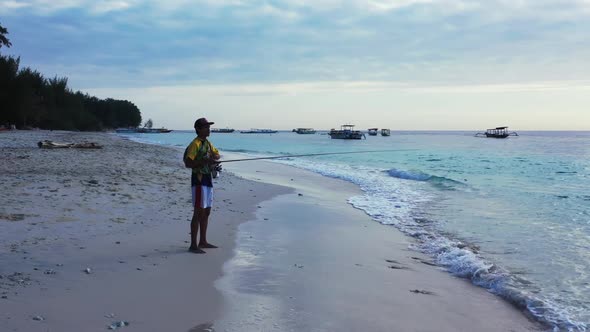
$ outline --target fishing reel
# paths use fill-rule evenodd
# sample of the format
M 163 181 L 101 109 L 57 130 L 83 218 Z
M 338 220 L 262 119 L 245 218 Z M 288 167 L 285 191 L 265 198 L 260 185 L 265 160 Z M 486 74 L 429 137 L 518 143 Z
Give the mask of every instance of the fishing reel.
M 219 173 L 222 171 L 222 167 L 219 163 L 212 166 L 211 172 L 212 178 L 217 178 L 219 177 Z

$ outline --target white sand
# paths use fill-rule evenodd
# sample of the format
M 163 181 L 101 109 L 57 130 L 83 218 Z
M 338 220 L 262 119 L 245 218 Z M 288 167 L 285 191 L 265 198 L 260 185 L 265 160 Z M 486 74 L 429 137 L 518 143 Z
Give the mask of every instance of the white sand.
M 125 331 L 186 331 L 195 326 L 214 321 L 219 313 L 221 296 L 214 286 L 214 280 L 220 276 L 223 263 L 232 256 L 236 225 L 251 218 L 260 202 L 286 190 L 280 187 L 253 182 L 225 175 L 216 183 L 216 200 L 210 223 L 208 240 L 220 247 L 202 255 L 188 254 L 189 226 L 192 211 L 190 200 L 190 171 L 184 168 L 181 161 L 182 151 L 121 140 L 116 135 L 38 131 L 0 133 L 0 152 L 3 157 L 0 167 L 0 182 L 4 185 L 0 197 L 0 295 L 7 298 L 0 298 L 0 331 L 104 331 L 111 322 L 123 320 L 131 323 Z M 65 142 L 93 141 L 105 145 L 103 150 L 42 150 L 36 147 L 36 142 L 43 139 Z M 91 268 L 92 274 L 83 273 L 85 268 Z M 34 320 L 35 315 L 43 317 L 43 321 Z

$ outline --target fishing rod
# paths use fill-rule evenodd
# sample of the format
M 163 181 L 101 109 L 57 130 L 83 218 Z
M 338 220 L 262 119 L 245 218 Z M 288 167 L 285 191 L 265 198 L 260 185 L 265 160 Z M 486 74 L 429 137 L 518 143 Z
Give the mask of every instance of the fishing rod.
M 327 155 L 337 155 L 350 154 L 367 153 L 390 152 L 413 151 L 417 149 L 397 149 L 395 150 L 376 150 L 356 151 L 342 152 L 320 153 L 309 154 L 291 155 L 285 155 L 269 157 L 261 157 L 240 159 L 224 160 L 217 161 L 217 163 L 239 162 L 242 161 L 264 160 L 285 158 L 296 157 L 322 156 Z

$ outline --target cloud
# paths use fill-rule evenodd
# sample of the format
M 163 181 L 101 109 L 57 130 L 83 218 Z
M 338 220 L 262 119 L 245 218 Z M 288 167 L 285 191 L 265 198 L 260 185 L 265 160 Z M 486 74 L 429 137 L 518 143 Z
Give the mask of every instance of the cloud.
M 12 0 L 6 0 L 8 1 L 4 1 L 0 2 L 0 13 L 9 12 L 11 12 L 17 10 L 21 8 L 30 6 L 30 4 L 29 3 L 25 3 Z
M 433 3 L 433 0 L 397 0 L 399 1 L 393 0 L 371 0 L 367 2 L 367 6 L 370 10 L 381 11 L 389 11 L 411 6 L 419 4 L 429 4 Z
M 403 10 L 413 7 L 423 13 L 428 12 L 442 14 L 448 14 L 474 10 L 478 10 L 483 17 L 511 17 L 515 15 L 533 15 L 537 17 L 577 17 L 590 14 L 590 0 L 522 0 L 518 1 L 506 0 L 390 0 L 286 0 L 269 2 L 265 0 L 169 0 L 165 1 L 151 0 L 104 0 L 100 1 L 84 0 L 24 0 L 20 1 L 6 0 L 0 3 L 0 9 L 2 14 L 9 14 L 20 9 L 27 8 L 37 14 L 49 14 L 65 10 L 76 9 L 85 10 L 90 13 L 103 13 L 124 10 L 136 7 L 150 7 L 156 12 L 172 12 L 180 10 L 211 10 L 245 8 L 256 10 L 262 13 L 274 13 L 289 12 L 293 14 L 320 12 L 327 12 L 336 10 L 340 13 L 347 12 L 352 15 L 376 12 L 387 12 Z
M 116 11 L 125 10 L 131 8 L 134 4 L 128 1 L 100 1 L 100 2 L 93 4 L 91 8 L 91 12 L 98 14 L 104 14 L 109 12 Z
M 183 83 L 353 81 L 424 82 L 462 84 L 488 84 L 565 79 L 579 80 L 590 77 L 586 59 L 590 56 L 590 45 L 586 42 L 590 29 L 590 2 L 581 0 L 490 0 L 482 1 L 446 0 L 285 0 L 281 1 L 199 0 L 140 1 L 136 0 L 101 1 L 79 0 L 24 0 L 0 2 L 3 25 L 7 26 L 13 46 L 9 51 L 22 56 L 22 64 L 70 77 L 72 83 L 80 87 L 119 86 L 153 86 Z
M 85 0 L 23 0 L 18 2 L 10 0 L 0 2 L 0 14 L 4 14 L 8 15 L 16 13 L 21 13 L 26 9 L 37 15 L 50 15 L 58 13 L 65 10 L 80 9 L 94 15 L 95 14 L 101 15 L 109 12 L 125 10 L 137 5 L 140 0 L 130 0 L 126 1 L 120 0 L 103 0 L 99 1 Z

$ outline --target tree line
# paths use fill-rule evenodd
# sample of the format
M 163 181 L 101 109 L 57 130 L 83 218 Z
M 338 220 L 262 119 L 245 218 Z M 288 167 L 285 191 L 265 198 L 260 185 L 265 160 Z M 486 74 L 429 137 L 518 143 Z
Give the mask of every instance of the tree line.
M 0 126 L 13 125 L 20 129 L 33 128 L 90 131 L 95 131 L 121 127 L 138 127 L 142 120 L 139 108 L 128 100 L 102 99 L 77 91 L 73 92 L 67 85 L 68 79 L 64 77 L 45 78 L 41 73 L 28 67 L 20 68 L 20 57 L 4 56 L 0 54 Z M 13 46 L 7 36 L 9 31 L 0 24 L 0 51 L 2 47 L 8 48 Z

